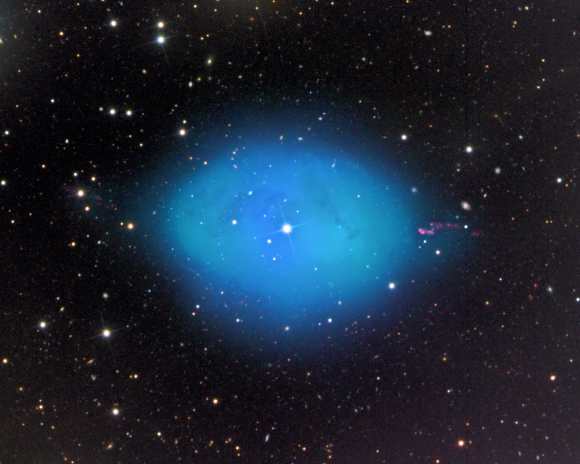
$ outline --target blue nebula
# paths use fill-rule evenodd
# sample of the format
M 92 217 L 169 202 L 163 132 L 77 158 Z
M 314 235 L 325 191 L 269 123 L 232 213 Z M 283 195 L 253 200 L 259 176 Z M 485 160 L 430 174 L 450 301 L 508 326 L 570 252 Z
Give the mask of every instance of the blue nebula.
M 260 319 L 267 318 L 283 323 L 326 320 L 345 314 L 355 317 L 379 303 L 382 307 L 410 264 L 415 227 L 411 223 L 412 216 L 408 202 L 410 188 L 402 186 L 396 175 L 390 177 L 384 166 L 340 153 L 336 154 L 319 145 L 309 146 L 304 142 L 284 143 L 277 139 L 269 143 L 263 141 L 257 146 L 216 156 L 181 179 L 172 196 L 165 231 L 176 259 L 195 274 L 187 286 L 194 286 L 193 294 L 213 293 L 216 300 L 223 294 L 222 303 L 215 303 L 230 318 Z

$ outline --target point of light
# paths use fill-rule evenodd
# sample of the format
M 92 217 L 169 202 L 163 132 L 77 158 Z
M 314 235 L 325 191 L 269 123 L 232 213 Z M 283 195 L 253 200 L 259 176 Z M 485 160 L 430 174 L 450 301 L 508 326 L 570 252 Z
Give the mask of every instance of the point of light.
M 106 338 L 110 337 L 111 333 L 109 329 L 104 329 L 102 333 L 102 335 L 105 339 Z
M 288 224 L 284 224 L 282 228 L 282 231 L 287 234 L 288 234 L 292 231 L 292 227 Z
M 161 22 L 158 22 L 157 26 L 159 29 L 163 29 L 164 27 L 164 22 L 160 21 Z
M 157 43 L 162 44 L 165 42 L 165 38 L 163 36 L 159 36 L 157 39 Z
M 42 330 L 43 329 L 47 327 L 47 325 L 45 321 L 41 321 L 39 324 L 39 326 Z
M 109 111 L 110 116 L 111 115 L 115 115 L 116 114 L 116 110 L 113 108 L 112 107 Z
M 395 289 L 396 286 L 395 283 L 391 282 L 390 284 L 389 282 L 389 289 L 391 289 L 391 290 Z
M 125 114 L 129 117 L 132 116 L 133 112 L 132 114 L 132 110 L 127 110 Z
M 85 193 L 83 190 L 78 190 L 77 195 L 79 197 L 84 197 Z
M 128 229 L 130 230 L 134 229 L 134 225 L 133 223 L 129 223 L 127 226 Z
M 182 128 L 179 131 L 179 135 L 181 136 L 185 136 L 187 132 L 186 133 L 186 129 Z
M 233 225 L 236 225 L 237 223 L 238 222 L 234 219 L 232 222 Z
M 467 146 L 465 150 L 468 153 L 472 153 L 473 149 L 471 146 Z
M 112 27 L 116 27 L 118 23 L 117 22 L 116 20 L 111 20 L 110 22 L 110 26 Z
M 112 411 L 112 414 L 116 416 L 119 415 L 120 412 L 118 408 L 114 408 Z

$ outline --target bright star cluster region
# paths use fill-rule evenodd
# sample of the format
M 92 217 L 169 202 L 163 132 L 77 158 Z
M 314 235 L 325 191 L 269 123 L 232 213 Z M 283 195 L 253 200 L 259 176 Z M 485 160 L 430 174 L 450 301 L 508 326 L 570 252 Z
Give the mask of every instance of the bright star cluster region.
M 269 0 L 0 0 L 0 463 L 205 464 L 577 464 L 580 460 L 580 162 L 580 5 L 577 1 Z
M 276 322 L 306 320 L 312 322 L 348 313 L 351 320 L 380 301 L 385 307 L 390 284 L 395 276 L 401 279 L 410 259 L 413 230 L 411 226 L 408 193 L 399 186 L 396 178 L 365 165 L 364 156 L 354 158 L 344 154 L 333 156 L 319 144 L 310 146 L 305 142 L 287 142 L 277 140 L 248 146 L 236 156 L 217 156 L 181 181 L 171 202 L 168 223 L 162 222 L 178 259 L 201 275 L 198 293 L 206 282 L 213 282 L 251 303 L 242 311 L 247 321 L 267 317 Z M 238 316 L 240 309 L 234 304 L 227 308 L 230 317 Z

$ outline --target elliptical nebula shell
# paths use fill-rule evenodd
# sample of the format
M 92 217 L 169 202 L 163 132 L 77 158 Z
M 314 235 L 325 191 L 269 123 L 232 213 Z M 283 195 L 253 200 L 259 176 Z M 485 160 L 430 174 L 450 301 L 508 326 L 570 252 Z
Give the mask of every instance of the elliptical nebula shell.
M 196 289 L 211 287 L 235 295 L 229 305 L 232 314 L 239 314 L 243 305 L 246 317 L 256 308 L 279 317 L 336 317 L 338 312 L 359 310 L 384 299 L 392 290 L 394 281 L 399 277 L 409 258 L 410 215 L 404 201 L 403 190 L 396 179 L 343 154 L 336 156 L 319 149 L 311 150 L 298 143 L 290 146 L 277 142 L 268 147 L 241 150 L 234 155 L 217 156 L 182 179 L 171 204 L 168 227 L 169 236 L 177 257 L 206 282 Z

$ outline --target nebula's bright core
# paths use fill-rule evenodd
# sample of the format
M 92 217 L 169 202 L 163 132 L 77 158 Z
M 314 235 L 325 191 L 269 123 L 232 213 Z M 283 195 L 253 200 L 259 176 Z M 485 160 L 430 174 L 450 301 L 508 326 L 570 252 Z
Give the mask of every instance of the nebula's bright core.
M 320 149 L 313 150 L 298 144 L 292 148 L 279 144 L 259 149 L 248 149 L 233 156 L 224 154 L 184 177 L 174 196 L 169 217 L 169 236 L 173 239 L 177 257 L 214 288 L 221 288 L 238 296 L 233 301 L 243 301 L 246 313 L 252 312 L 252 301 L 261 308 L 267 306 L 272 315 L 336 316 L 339 311 L 355 311 L 383 298 L 391 292 L 409 257 L 410 215 L 399 183 L 378 168 L 373 169 L 346 155 L 333 156 Z M 230 303 L 229 310 L 240 311 Z

